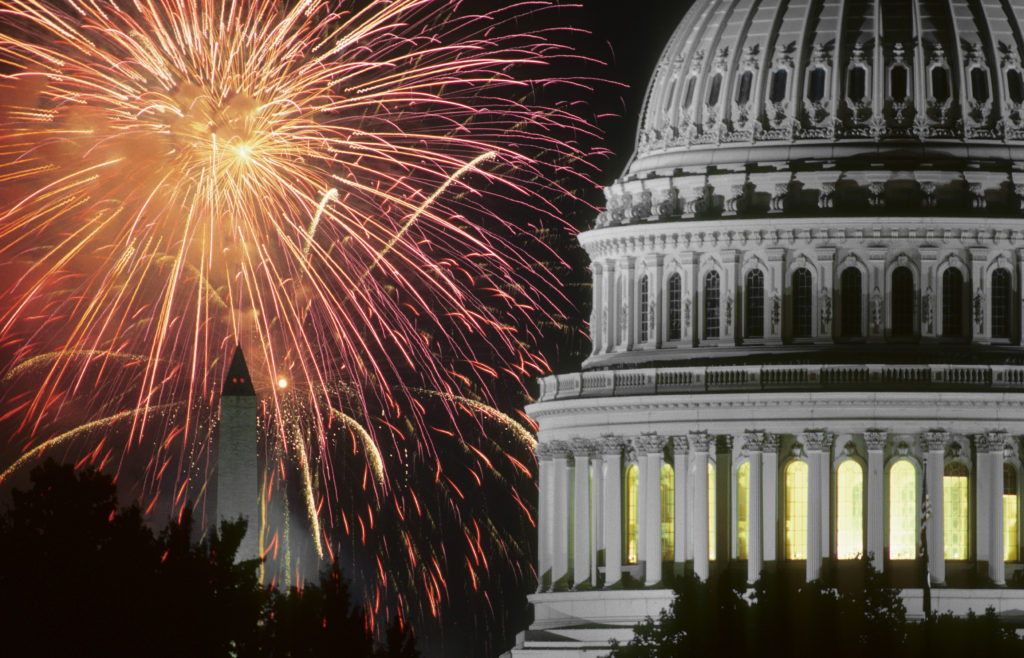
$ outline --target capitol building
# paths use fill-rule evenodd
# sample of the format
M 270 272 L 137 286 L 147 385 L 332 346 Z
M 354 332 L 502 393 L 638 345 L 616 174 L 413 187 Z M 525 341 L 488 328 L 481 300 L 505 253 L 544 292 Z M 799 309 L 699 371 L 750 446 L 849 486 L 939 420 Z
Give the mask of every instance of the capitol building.
M 632 624 L 671 602 L 670 576 L 689 571 L 702 578 L 727 569 L 753 583 L 764 569 L 783 570 L 809 580 L 864 555 L 902 592 L 910 616 L 922 614 L 922 554 L 927 554 L 934 611 L 1024 613 L 1024 555 L 1021 550 L 1024 483 L 1024 354 L 1024 0 L 695 0 L 664 50 L 648 89 L 631 164 L 606 191 L 607 208 L 579 239 L 590 257 L 593 280 L 592 352 L 580 371 L 546 376 L 528 413 L 539 423 L 538 591 L 530 597 L 536 619 L 510 652 L 513 657 L 605 655 L 610 639 L 629 640 Z M 926 501 L 931 513 L 922 547 L 922 512 Z

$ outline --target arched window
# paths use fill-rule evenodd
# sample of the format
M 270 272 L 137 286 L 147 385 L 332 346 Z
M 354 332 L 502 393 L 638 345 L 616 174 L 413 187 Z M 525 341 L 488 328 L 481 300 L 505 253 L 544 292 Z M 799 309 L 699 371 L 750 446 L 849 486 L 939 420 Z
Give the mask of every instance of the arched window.
M 916 559 L 916 518 L 917 510 L 916 469 L 910 461 L 901 458 L 892 465 L 889 476 L 889 558 L 893 560 Z
M 908 337 L 914 335 L 913 319 L 914 301 L 914 292 L 913 275 L 908 267 L 897 267 L 892 274 L 892 288 L 891 307 L 892 329 L 891 335 L 897 337 Z
M 897 65 L 892 68 L 890 72 L 890 94 L 893 101 L 897 103 L 901 103 L 905 101 L 907 96 L 908 80 L 908 71 L 906 67 L 901 65 Z
M 668 464 L 662 464 L 660 471 L 660 513 L 661 551 L 662 561 L 674 561 L 674 471 L 672 466 Z
M 1024 76 L 1019 69 L 1008 69 L 1006 73 L 1008 95 L 1011 101 L 1016 104 L 1020 104 L 1024 103 Z
M 848 96 L 850 100 L 856 103 L 864 101 L 866 96 L 866 69 L 861 66 L 854 66 L 849 69 L 848 92 Z
M 715 483 L 715 465 L 709 462 L 707 467 L 708 479 L 708 526 L 709 560 L 716 560 L 716 507 L 715 492 L 716 488 Z
M 780 69 L 775 71 L 772 75 L 769 99 L 772 103 L 779 103 L 785 99 L 788 77 L 788 71 L 784 69 Z
M 959 337 L 963 335 L 963 277 L 959 269 L 950 267 L 943 273 L 942 282 L 942 335 L 946 337 Z
M 749 486 L 749 462 L 745 462 L 737 468 L 736 485 L 737 545 L 737 559 L 747 559 L 748 555 Z
M 980 103 L 986 102 L 989 98 L 989 89 L 987 72 L 983 69 L 977 66 L 972 68 L 970 73 L 971 89 L 973 99 Z
M 840 281 L 841 299 L 841 336 L 846 337 L 860 337 L 862 333 L 862 278 L 860 270 L 855 267 L 849 267 L 843 270 Z
M 753 74 L 749 69 L 741 75 L 737 91 L 736 104 L 743 105 L 749 101 L 753 80 Z
M 667 112 L 671 109 L 671 104 L 677 85 L 677 81 L 673 80 L 671 84 L 670 89 L 668 93 L 665 98 L 663 111 Z
M 720 306 L 720 277 L 717 271 L 710 271 L 705 275 L 704 290 L 704 339 L 715 339 L 719 338 L 720 332 L 720 320 L 719 316 Z
M 625 490 L 626 503 L 625 507 L 626 513 L 626 564 L 636 564 L 638 560 L 638 519 L 639 505 L 638 501 L 639 493 L 639 471 L 637 465 L 630 465 L 626 470 L 626 485 Z
M 712 107 L 717 106 L 719 100 L 722 82 L 722 77 L 721 73 L 716 73 L 711 80 L 707 97 L 707 104 Z
M 784 537 L 784 551 L 785 559 L 794 560 L 806 559 L 807 541 L 808 467 L 806 463 L 795 459 L 785 468 Z
M 808 337 L 812 336 L 813 319 L 812 304 L 813 300 L 812 279 L 810 271 L 805 268 L 799 268 L 792 275 L 793 328 L 793 337 Z
M 1018 505 L 1018 497 L 1017 472 L 1013 465 L 1004 462 L 1003 489 L 1003 520 L 1004 542 L 1004 561 L 1019 561 Z
M 991 278 L 991 337 L 996 338 L 1010 338 L 1011 288 L 1011 276 L 1008 270 L 999 268 L 993 271 Z
M 745 324 L 747 337 L 764 337 L 764 273 L 759 269 L 753 269 L 748 272 L 745 279 Z
M 678 273 L 674 273 L 669 277 L 667 287 L 667 302 L 668 340 L 677 340 L 681 339 L 682 322 L 682 290 L 681 277 Z
M 809 71 L 808 82 L 807 96 L 810 101 L 815 102 L 819 102 L 824 98 L 825 92 L 825 87 L 826 75 L 825 70 L 819 67 L 815 67 Z
M 932 96 L 937 102 L 942 103 L 946 102 L 950 96 L 948 73 L 944 67 L 940 66 L 936 66 L 931 69 L 931 76 Z
M 683 108 L 687 109 L 691 106 L 695 90 L 696 76 L 691 76 L 687 81 L 684 97 Z
M 967 560 L 969 519 L 968 516 L 968 468 L 960 462 L 950 462 L 945 465 L 943 480 L 943 517 L 944 539 L 944 557 L 948 560 Z
M 863 545 L 863 469 L 859 463 L 851 459 L 845 459 L 837 469 L 836 484 L 837 489 L 836 536 L 837 558 L 842 559 L 856 559 L 864 554 Z
M 650 330 L 649 286 L 647 275 L 640 277 L 638 288 L 638 295 L 639 301 L 638 305 L 639 315 L 639 342 L 644 343 L 649 340 Z

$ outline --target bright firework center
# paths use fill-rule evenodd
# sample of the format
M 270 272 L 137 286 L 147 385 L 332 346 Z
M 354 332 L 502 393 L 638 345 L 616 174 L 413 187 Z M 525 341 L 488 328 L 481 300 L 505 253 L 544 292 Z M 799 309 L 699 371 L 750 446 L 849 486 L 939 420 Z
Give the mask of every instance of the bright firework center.
M 1024 266 L 1024 0 L 696 0 L 665 48 L 647 93 L 634 156 L 621 178 L 606 189 L 607 209 L 579 240 L 590 256 L 593 277 L 592 352 L 580 372 L 548 376 L 529 412 L 539 424 L 538 592 L 531 596 L 536 621 L 519 638 L 511 656 L 603 656 L 611 638 L 629 639 L 632 624 L 671 602 L 665 576 L 690 570 L 704 579 L 717 570 L 737 570 L 753 583 L 764 568 L 785 569 L 816 580 L 824 566 L 865 555 L 903 592 L 909 615 L 922 615 L 921 510 L 927 494 L 931 513 L 926 538 L 934 611 L 1022 613 L 1024 604 L 1021 520 L 1024 479 L 1024 317 L 1021 284 Z

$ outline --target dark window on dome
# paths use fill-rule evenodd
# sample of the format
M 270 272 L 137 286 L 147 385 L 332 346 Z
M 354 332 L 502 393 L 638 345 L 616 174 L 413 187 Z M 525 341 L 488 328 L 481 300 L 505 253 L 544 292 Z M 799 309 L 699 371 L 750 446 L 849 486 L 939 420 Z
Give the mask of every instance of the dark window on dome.
M 720 95 L 722 80 L 722 76 L 720 73 L 716 73 L 712 78 L 707 98 L 707 104 L 712 107 L 717 106 Z
M 941 103 L 947 101 L 950 95 L 949 87 L 948 72 L 944 67 L 938 66 L 934 66 L 931 71 L 932 96 L 936 101 Z
M 669 277 L 667 289 L 667 298 L 668 340 L 679 340 L 681 337 L 682 319 L 682 294 L 681 276 L 676 273 Z
M 809 100 L 813 102 L 819 102 L 825 97 L 825 85 L 826 73 L 821 67 L 816 67 L 810 70 L 808 81 L 808 91 L 807 95 Z
M 907 99 L 908 77 L 908 71 L 905 66 L 899 65 L 893 67 L 890 72 L 890 93 L 891 97 L 894 102 L 903 102 Z
M 842 337 L 860 337 L 862 333 L 861 325 L 862 301 L 862 278 L 860 270 L 855 267 L 848 267 L 842 272 L 840 285 L 841 297 L 840 303 L 841 323 L 840 329 Z
M 749 102 L 753 79 L 753 73 L 748 70 L 743 73 L 740 78 L 736 99 L 737 104 L 742 105 Z
M 670 109 L 673 96 L 674 96 L 677 84 L 677 81 L 673 81 L 667 94 L 665 98 L 663 111 L 667 113 Z
M 779 103 L 785 98 L 787 85 L 788 73 L 785 69 L 775 70 L 772 76 L 769 100 L 774 103 Z
M 891 307 L 892 329 L 891 335 L 895 337 L 909 337 L 914 335 L 913 319 L 914 303 L 914 287 L 912 271 L 906 267 L 898 267 L 893 271 L 891 283 L 892 287 Z
M 764 273 L 759 269 L 754 269 L 747 273 L 745 281 L 746 302 L 745 307 L 746 337 L 763 337 L 764 333 Z
M 686 109 L 690 107 L 692 103 L 695 88 L 696 78 L 692 76 L 688 79 L 685 91 L 683 104 L 683 108 Z
M 866 96 L 866 69 L 860 66 L 854 66 L 849 71 L 849 75 L 848 96 L 851 101 L 856 102 L 863 102 Z
M 1007 70 L 1007 89 L 1010 100 L 1014 103 L 1019 104 L 1024 103 L 1024 78 L 1020 70 L 1014 69 Z
M 949 268 L 944 273 L 942 279 L 942 335 L 946 337 L 961 337 L 963 333 L 963 277 L 960 271 L 954 268 Z
M 639 325 L 638 330 L 639 338 L 639 342 L 644 343 L 649 340 L 650 330 L 649 285 L 647 276 L 642 276 L 639 282 L 638 289 Z
M 705 276 L 704 287 L 704 339 L 717 339 L 719 336 L 719 322 L 720 278 L 718 272 L 712 271 Z
M 797 338 L 810 337 L 812 333 L 812 304 L 813 300 L 812 291 L 812 279 L 810 271 L 805 268 L 799 268 L 792 275 L 793 328 L 793 336 Z
M 996 338 L 1010 338 L 1011 286 L 1011 277 L 1009 271 L 1001 268 L 994 271 L 991 278 L 991 337 Z
M 972 96 L 978 102 L 986 102 L 989 98 L 989 92 L 988 77 L 986 71 L 979 67 L 973 67 L 970 74 Z

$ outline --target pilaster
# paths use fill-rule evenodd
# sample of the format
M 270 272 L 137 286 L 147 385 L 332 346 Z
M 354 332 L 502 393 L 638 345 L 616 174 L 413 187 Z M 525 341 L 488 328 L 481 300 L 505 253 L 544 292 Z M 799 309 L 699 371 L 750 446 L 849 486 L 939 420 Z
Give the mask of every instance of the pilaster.
M 828 486 L 827 459 L 833 438 L 832 434 L 824 430 L 807 430 L 800 436 L 806 451 L 809 464 L 808 481 L 808 502 L 806 580 L 810 582 L 819 579 L 823 556 L 828 546 L 828 521 L 825 515 L 828 511 L 828 496 L 822 496 L 822 489 Z
M 756 582 L 760 576 L 763 565 L 762 536 L 762 451 L 764 443 L 764 432 L 747 432 L 745 439 L 745 445 L 748 455 L 749 471 L 747 511 L 748 516 L 747 577 L 748 585 Z
M 674 528 L 675 535 L 674 560 L 677 565 L 683 565 L 692 555 L 690 545 L 688 497 L 690 479 L 689 474 L 689 444 L 685 437 L 678 436 L 672 438 L 673 448 L 673 463 L 675 479 L 674 502 L 675 521 Z
M 948 441 L 948 433 L 942 430 L 928 430 L 922 436 L 927 449 L 926 458 L 926 492 L 930 500 L 931 517 L 928 523 L 927 537 L 929 570 L 933 584 L 941 585 L 945 583 L 944 526 L 944 507 L 943 484 L 945 448 Z
M 765 433 L 762 440 L 762 503 L 761 507 L 763 519 L 762 530 L 762 552 L 764 561 L 773 562 L 777 559 L 778 495 L 778 450 L 780 441 L 778 435 Z
M 881 573 L 884 563 L 884 451 L 888 438 L 887 431 L 880 429 L 868 429 L 863 433 L 868 455 L 868 465 L 866 482 L 867 492 L 867 536 L 866 549 L 874 568 Z
M 605 587 L 620 585 L 622 577 L 622 465 L 621 467 L 623 440 L 617 437 L 607 436 L 602 438 L 600 447 L 605 465 L 604 490 L 604 524 L 603 522 L 605 557 Z
M 570 443 L 575 465 L 574 471 L 573 500 L 574 507 L 573 514 L 573 587 L 578 587 L 589 580 L 591 576 L 590 507 L 590 442 L 584 439 L 575 439 Z
M 593 470 L 592 494 L 590 519 L 591 527 L 591 553 L 590 557 L 591 571 L 590 577 L 592 586 L 596 588 L 599 584 L 599 568 L 605 555 L 605 547 L 603 530 L 604 500 L 604 469 L 605 465 L 599 446 L 591 444 L 590 457 Z
M 554 491 L 552 549 L 552 566 L 551 589 L 564 587 L 569 574 L 569 527 L 570 513 L 569 509 L 570 489 L 568 458 L 570 451 L 569 443 L 562 441 L 552 441 L 550 443 L 554 474 Z
M 984 450 L 983 455 L 988 463 L 988 499 L 984 503 L 989 509 L 989 527 L 988 542 L 989 546 L 988 565 L 988 575 L 994 585 L 999 586 L 1005 585 L 1004 531 L 1003 522 L 1003 454 L 1008 436 L 1004 431 L 990 431 L 981 438 L 979 447 Z
M 653 433 L 642 435 L 636 442 L 642 457 L 646 462 L 646 481 L 641 481 L 646 493 L 646 503 L 642 513 L 640 530 L 645 536 L 644 548 L 645 576 L 645 586 L 654 586 L 662 581 L 661 527 L 660 490 L 660 472 L 666 438 Z
M 766 250 L 768 269 L 765 287 L 765 308 L 766 322 L 765 345 L 778 345 L 782 343 L 782 306 L 785 287 L 783 265 L 784 267 L 785 248 L 771 248 Z
M 709 575 L 709 550 L 708 463 L 708 453 L 709 447 L 713 440 L 706 432 L 691 432 L 689 438 L 694 497 L 693 514 L 693 540 L 694 574 L 699 578 L 706 581 Z
M 544 591 L 551 586 L 554 525 L 555 516 L 554 503 L 554 474 L 553 451 L 550 445 L 543 443 L 537 443 L 536 450 L 539 471 L 538 534 L 538 591 Z

